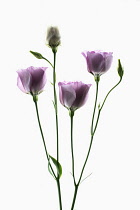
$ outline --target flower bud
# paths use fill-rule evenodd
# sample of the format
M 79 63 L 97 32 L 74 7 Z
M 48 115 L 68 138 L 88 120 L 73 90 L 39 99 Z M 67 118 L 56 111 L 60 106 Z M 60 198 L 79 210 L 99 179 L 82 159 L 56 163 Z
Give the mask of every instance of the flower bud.
M 44 59 L 44 58 L 40 53 L 32 51 L 29 52 L 34 55 L 37 59 Z
M 118 69 L 117 70 L 120 77 L 122 79 L 124 72 L 123 67 L 122 67 L 120 59 L 118 59 Z
M 57 27 L 51 27 L 49 28 L 48 29 L 47 34 L 47 38 L 46 39 L 48 43 L 48 44 L 52 49 L 53 51 L 55 49 L 56 51 L 56 49 L 60 44 L 61 43 L 60 38 L 61 38 L 60 35 L 59 31 Z

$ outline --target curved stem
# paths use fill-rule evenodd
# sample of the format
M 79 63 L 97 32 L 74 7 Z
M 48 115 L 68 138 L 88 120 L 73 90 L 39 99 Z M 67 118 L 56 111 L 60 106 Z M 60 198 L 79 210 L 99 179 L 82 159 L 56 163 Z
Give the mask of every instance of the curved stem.
M 41 134 L 42 138 L 45 151 L 48 162 L 49 162 L 49 155 L 48 154 L 46 145 L 45 140 L 43 133 L 43 132 L 40 120 L 39 113 L 38 109 L 37 100 L 32 99 L 34 100 L 36 110 L 38 122 Z M 56 178 L 56 176 L 52 167 L 50 163 L 50 167 L 54 177 Z M 34 99 L 34 96 L 33 97 Z
M 42 58 L 47 61 L 51 66 L 53 68 L 54 68 L 52 64 L 49 60 L 44 57 Z
M 93 132 L 93 126 L 95 115 L 96 107 L 97 105 L 98 91 L 99 77 L 96 81 L 95 79 L 96 83 L 96 93 L 94 107 L 92 118 L 91 127 L 91 139 L 87 155 L 83 166 L 81 172 L 80 177 L 77 184 L 76 185 L 74 173 L 73 174 L 75 187 L 74 196 L 73 198 L 71 210 L 73 210 L 75 203 L 78 190 L 81 179 L 86 165 L 90 152 L 93 140 L 93 134 L 92 136 Z M 74 164 L 73 151 L 73 147 L 72 150 L 72 156 L 73 166 L 74 168 Z M 96 124 L 95 127 L 97 127 L 98 122 L 96 120 Z
M 86 164 L 88 160 L 92 145 L 93 141 L 93 139 L 95 132 L 97 128 L 98 123 L 101 110 L 100 111 L 99 109 L 98 114 L 95 126 L 93 131 L 91 135 L 91 139 L 88 151 L 84 164 L 82 169 L 78 183 L 79 185 L 85 168 Z
M 92 146 L 93 140 L 94 135 L 97 128 L 98 123 L 101 111 L 105 103 L 108 96 L 120 83 L 122 79 L 120 78 L 119 82 L 114 86 L 112 86 L 114 87 L 110 89 L 105 98 L 101 107 L 99 108 L 97 117 L 96 122 L 94 129 L 93 131 L 92 129 L 91 135 L 91 139 L 88 152 L 86 158 L 86 159 L 83 166 L 80 177 L 78 183 L 79 185 L 86 165 L 90 152 Z M 94 119 L 95 113 L 95 109 L 97 97 L 98 91 L 98 85 L 96 80 L 97 87 L 96 90 L 96 96 L 94 110 L 93 115 L 92 122 L 92 124 Z M 91 127 L 93 128 L 93 124 Z
M 96 82 L 96 93 L 94 107 L 92 119 L 91 128 L 91 138 L 89 147 L 87 155 L 82 169 L 81 172 L 80 177 L 78 183 L 79 185 L 81 180 L 86 164 L 88 159 L 91 149 L 93 141 L 93 137 L 96 130 L 99 118 L 99 116 L 98 114 L 96 122 L 95 127 L 93 132 L 93 126 L 95 115 L 96 107 L 97 105 L 98 91 L 99 80 L 95 80 Z
M 112 91 L 119 85 L 122 80 L 122 79 L 121 77 L 119 81 L 115 86 L 114 85 L 112 89 L 110 89 L 110 90 L 107 94 L 103 102 L 101 108 L 100 106 L 100 111 L 102 109 L 104 105 L 107 98 Z
M 93 114 L 91 126 L 91 138 L 89 147 L 88 151 L 83 167 L 81 171 L 80 177 L 77 184 L 75 185 L 75 189 L 72 205 L 71 210 L 73 210 L 75 204 L 78 188 L 81 181 L 82 177 L 86 164 L 88 160 L 92 145 L 93 141 L 93 138 L 97 128 L 98 124 L 101 111 L 105 103 L 108 96 L 112 91 L 113 90 L 118 86 L 122 79 L 121 77 L 119 81 L 114 87 L 113 85 L 113 87 L 107 94 L 103 102 L 101 107 L 98 109 L 98 113 L 95 126 L 93 130 L 93 125 L 95 114 L 97 102 L 98 90 L 98 81 L 94 80 L 96 81 L 96 96 L 95 101 Z

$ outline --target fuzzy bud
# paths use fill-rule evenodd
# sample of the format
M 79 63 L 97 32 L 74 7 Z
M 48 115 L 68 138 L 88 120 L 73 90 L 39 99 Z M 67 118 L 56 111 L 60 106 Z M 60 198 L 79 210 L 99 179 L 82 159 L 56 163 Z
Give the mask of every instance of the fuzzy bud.
M 61 43 L 60 38 L 61 38 L 60 35 L 59 31 L 57 27 L 52 27 L 48 28 L 47 34 L 47 38 L 46 39 L 48 43 L 49 47 L 53 48 L 52 49 L 52 50 L 57 48 L 60 44 Z

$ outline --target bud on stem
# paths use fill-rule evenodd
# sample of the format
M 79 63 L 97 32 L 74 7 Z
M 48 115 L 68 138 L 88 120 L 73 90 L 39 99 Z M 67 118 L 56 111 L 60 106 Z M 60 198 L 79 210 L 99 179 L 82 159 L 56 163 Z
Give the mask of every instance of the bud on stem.
M 60 44 L 61 43 L 60 38 L 61 38 L 59 32 L 58 28 L 56 27 L 52 27 L 48 28 L 47 34 L 47 38 L 46 39 L 50 48 L 52 48 L 53 53 L 56 53 L 57 52 L 57 48 Z
M 118 59 L 118 69 L 117 70 L 120 77 L 122 79 L 124 72 L 123 67 L 122 67 L 120 59 Z

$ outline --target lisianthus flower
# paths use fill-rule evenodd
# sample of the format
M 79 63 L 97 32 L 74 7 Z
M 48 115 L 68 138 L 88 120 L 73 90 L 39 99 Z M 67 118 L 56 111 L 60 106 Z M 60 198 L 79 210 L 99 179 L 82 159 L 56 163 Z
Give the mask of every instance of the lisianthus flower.
M 86 53 L 82 52 L 82 55 L 86 58 L 87 66 L 88 71 L 92 74 L 96 76 L 98 75 L 99 76 L 106 72 L 107 71 L 108 71 L 111 66 L 113 57 L 112 54 L 113 54 L 112 52 L 108 52 L 94 51 L 87 51 Z
M 17 71 L 18 75 L 17 81 L 17 85 L 22 92 L 33 95 L 37 95 L 42 92 L 43 89 L 46 83 L 46 72 L 47 67 L 35 67 L 31 66 L 26 69 L 22 69 Z
M 87 99 L 89 89 L 91 85 L 92 84 L 85 84 L 81 82 L 60 82 L 58 83 L 59 87 L 59 96 L 61 104 L 65 107 L 69 109 L 74 111 L 84 105 Z

